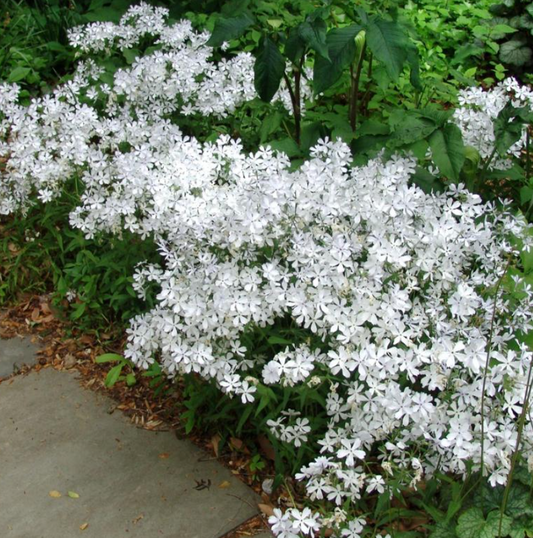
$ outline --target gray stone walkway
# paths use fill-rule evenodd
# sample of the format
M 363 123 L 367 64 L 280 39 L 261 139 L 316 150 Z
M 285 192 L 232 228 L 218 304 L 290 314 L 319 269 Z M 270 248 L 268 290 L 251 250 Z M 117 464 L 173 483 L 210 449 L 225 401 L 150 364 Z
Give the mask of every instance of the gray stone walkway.
M 74 373 L 44 369 L 0 383 L 0 538 L 70 538 L 78 536 L 101 538 L 218 538 L 257 513 L 257 496 L 226 469 L 189 442 L 179 440 L 171 433 L 156 433 L 136 428 L 117 411 L 109 415 L 111 403 L 106 397 L 80 388 Z M 22 342 L 0 340 L 0 364 L 6 364 L 16 347 L 25 363 L 30 360 L 33 350 Z M 209 484 L 209 488 L 199 489 L 198 484 Z
M 36 362 L 36 354 L 38 347 L 28 337 L 22 338 L 17 337 L 9 340 L 0 340 L 0 378 L 8 377 L 24 365 L 34 365 Z

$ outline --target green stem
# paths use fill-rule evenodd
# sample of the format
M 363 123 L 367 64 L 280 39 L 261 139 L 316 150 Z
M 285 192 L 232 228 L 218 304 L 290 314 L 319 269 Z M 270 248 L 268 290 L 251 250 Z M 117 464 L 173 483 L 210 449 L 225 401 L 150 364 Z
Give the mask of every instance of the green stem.
M 485 419 L 485 397 L 486 383 L 490 361 L 490 356 L 492 349 L 492 344 L 497 305 L 500 287 L 510 265 L 511 259 L 509 259 L 504 269 L 502 274 L 499 278 L 496 285 L 492 315 L 490 325 L 489 336 L 486 348 L 486 363 L 485 361 L 481 398 L 481 446 L 480 473 L 482 479 L 484 470 L 484 447 L 485 427 L 484 423 Z
M 496 146 L 492 151 L 488 158 L 485 162 L 480 174 L 480 181 L 483 181 L 487 172 L 489 166 L 493 159 L 496 154 L 497 151 Z
M 524 398 L 524 405 L 519 419 L 516 444 L 515 449 L 512 456 L 511 465 L 500 512 L 499 528 L 498 535 L 501 537 L 504 512 L 507 506 L 515 469 L 518 460 L 519 452 L 525 421 L 529 406 L 529 401 L 531 396 L 532 386 L 533 360 L 531 360 L 529 366 L 525 397 Z

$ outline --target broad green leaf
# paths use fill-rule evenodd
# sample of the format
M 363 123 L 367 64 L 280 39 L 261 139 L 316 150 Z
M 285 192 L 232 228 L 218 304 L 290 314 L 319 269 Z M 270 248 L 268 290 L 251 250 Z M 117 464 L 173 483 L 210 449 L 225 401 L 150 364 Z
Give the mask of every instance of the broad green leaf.
M 501 517 L 501 536 L 507 536 L 511 529 L 512 519 L 505 515 L 501 516 L 499 510 L 494 510 L 489 513 L 486 520 L 481 509 L 477 508 L 471 508 L 459 517 L 456 532 L 458 538 L 495 538 L 499 535 L 500 519 Z
M 433 175 L 426 169 L 418 166 L 415 170 L 415 173 L 411 175 L 410 182 L 413 183 L 422 189 L 425 193 L 440 192 L 444 191 L 444 187 L 442 183 L 439 178 Z
M 262 144 L 267 140 L 269 136 L 279 129 L 283 118 L 283 116 L 280 111 L 275 111 L 265 118 L 261 125 L 260 130 L 260 140 Z
M 452 64 L 461 64 L 465 60 L 473 56 L 478 56 L 476 57 L 482 56 L 484 51 L 483 48 L 471 43 L 468 43 L 458 48 L 452 61 Z
M 267 36 L 265 36 L 255 62 L 254 69 L 255 80 L 254 78 L 255 88 L 262 100 L 266 102 L 270 102 L 278 89 L 285 70 L 285 61 L 276 44 Z
M 420 69 L 418 51 L 414 45 L 409 44 L 406 48 L 406 59 L 410 66 L 410 81 L 414 88 L 419 91 L 422 91 L 423 87 L 422 82 L 420 76 Z
M 114 362 L 119 361 L 123 361 L 124 357 L 121 355 L 114 353 L 107 353 L 99 356 L 95 358 L 95 362 L 98 363 Z
M 443 175 L 457 182 L 465 160 L 465 151 L 461 131 L 456 125 L 450 123 L 432 133 L 429 139 L 433 160 Z
M 250 4 L 250 0 L 231 0 L 224 3 L 221 9 L 221 13 L 225 16 L 230 17 L 240 15 L 243 11 L 247 9 L 249 4 Z
M 531 60 L 532 52 L 530 48 L 520 41 L 516 40 L 511 40 L 500 45 L 499 57 L 502 62 L 520 67 L 526 64 Z
M 111 368 L 106 377 L 105 382 L 104 381 L 105 386 L 109 388 L 114 386 L 118 380 L 120 376 L 122 369 L 124 365 L 125 364 L 121 363 Z
M 299 147 L 296 143 L 292 138 L 287 137 L 280 140 L 271 141 L 268 145 L 273 149 L 277 151 L 285 153 L 289 157 L 295 157 L 301 155 L 301 151 Z
M 283 24 L 283 20 L 279 19 L 269 19 L 268 18 L 267 23 L 275 29 L 277 29 Z
M 413 111 L 416 115 L 432 120 L 437 126 L 442 127 L 446 125 L 453 114 L 453 112 L 439 109 L 426 107 Z
M 353 25 L 340 28 L 335 28 L 329 31 L 326 37 L 326 41 L 329 53 L 329 60 L 319 55 L 315 59 L 314 67 L 313 84 L 315 94 L 321 93 L 333 85 L 340 77 L 343 71 L 353 62 L 356 50 L 355 39 L 361 30 L 360 25 Z
M 371 17 L 365 27 L 367 34 L 367 43 L 375 58 L 383 63 L 390 77 L 395 81 L 399 76 L 407 57 L 407 53 L 408 41 L 401 27 L 398 23 L 382 19 L 378 17 Z
M 326 135 L 324 127 L 323 122 L 318 121 L 310 123 L 304 124 L 301 131 L 301 141 L 300 145 L 303 151 L 307 151 L 316 144 L 318 140 Z
M 325 22 L 322 18 L 317 18 L 312 22 L 306 21 L 298 26 L 300 35 L 307 45 L 321 56 L 329 60 L 329 54 L 326 42 L 326 35 L 327 27 Z
M 390 130 L 389 126 L 378 121 L 374 120 L 367 120 L 359 126 L 357 131 L 360 136 L 369 135 L 385 135 L 389 134 Z
M 140 54 L 140 51 L 137 49 L 123 49 L 123 54 L 128 64 L 133 64 Z
M 455 528 L 453 524 L 444 522 L 439 522 L 434 528 L 430 534 L 428 538 L 456 538 Z
M 527 108 L 516 108 L 509 102 L 500 112 L 494 122 L 494 132 L 496 141 L 495 146 L 501 156 L 505 155 L 511 146 L 517 142 L 521 138 L 523 131 L 523 124 L 530 120 Z
M 24 79 L 31 71 L 31 69 L 26 67 L 18 66 L 11 71 L 8 77 L 8 82 L 15 83 L 20 81 Z
M 389 120 L 393 133 L 391 140 L 387 146 L 394 148 L 410 144 L 426 138 L 439 127 L 432 119 L 415 114 L 405 112 L 400 110 L 393 113 Z
M 501 39 L 503 37 L 507 34 L 514 33 L 518 30 L 506 24 L 495 24 L 491 29 L 490 33 L 490 37 L 495 40 Z
M 525 488 L 518 484 L 513 484 L 510 491 L 505 511 L 506 514 L 514 518 L 518 518 L 522 516 L 533 516 L 533 504 L 530 499 L 529 488 Z M 524 269 L 527 273 L 531 269 L 533 260 L 533 250 L 528 253 L 529 259 L 526 258 L 524 265 Z
M 245 31 L 248 27 L 252 25 L 254 21 L 248 13 L 243 13 L 237 16 L 229 18 L 221 17 L 216 20 L 213 32 L 206 44 L 212 47 L 217 47 L 230 40 L 239 38 Z
M 286 43 L 285 41 L 284 51 L 285 55 L 291 62 L 295 64 L 299 64 L 305 52 L 306 47 L 306 43 L 300 34 L 299 27 L 295 27 L 290 30 Z M 318 55 L 317 59 L 321 57 Z

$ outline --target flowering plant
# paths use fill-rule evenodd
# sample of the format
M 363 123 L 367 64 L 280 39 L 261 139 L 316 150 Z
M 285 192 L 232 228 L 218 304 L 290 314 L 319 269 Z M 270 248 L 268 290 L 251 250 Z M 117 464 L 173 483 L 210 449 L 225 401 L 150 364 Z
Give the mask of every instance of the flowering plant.
M 280 409 L 265 422 L 271 436 L 306 453 L 308 462 L 295 476 L 304 483 L 309 500 L 347 508 L 368 493 L 393 493 L 393 483 L 413 486 L 438 472 L 482 472 L 493 485 L 505 483 L 519 439 L 523 457 L 533 463 L 533 424 L 527 414 L 533 355 L 517 336 L 531 331 L 533 291 L 515 269 L 532 245 L 530 228 L 505 205 L 486 203 L 459 183 L 440 194 L 427 194 L 410 182 L 417 163 L 413 157 L 378 158 L 353 168 L 351 151 L 342 141 L 320 140 L 303 166 L 293 171 L 288 157 L 266 146 L 245 154 L 240 142 L 224 136 L 206 144 L 183 134 L 175 119 L 178 114 L 228 114 L 253 95 L 248 55 L 212 64 L 205 34 L 195 33 L 187 22 L 166 26 L 164 10 L 143 5 L 131 9 L 119 25 L 97 24 L 71 32 L 72 42 L 86 52 L 134 46 L 148 33 L 161 47 L 115 73 L 111 85 L 101 80 L 102 69 L 91 60 L 81 62 L 72 80 L 25 108 L 17 104 L 17 87 L 0 86 L 0 155 L 8 161 L 0 177 L 0 213 L 6 214 L 39 200 L 45 202 L 60 194 L 68 178 L 76 177 L 81 187 L 79 203 L 70 216 L 70 223 L 88 236 L 127 231 L 158 244 L 164 263 L 139 265 L 134 285 L 141 298 L 147 284 L 158 286 L 155 307 L 131 319 L 125 356 L 142 369 L 158 360 L 169 377 L 193 372 L 217 384 L 220 390 L 258 408 Z M 501 92 L 511 90 L 530 106 L 531 94 L 521 97 L 515 82 L 507 82 L 492 93 L 465 92 L 455 119 L 467 141 L 488 158 L 493 139 L 476 131 L 498 112 Z M 341 515 L 334 518 L 295 508 L 271 518 L 274 532 L 285 538 L 312 534 L 322 525 L 333 526 L 340 537 L 358 537 L 365 520 Z

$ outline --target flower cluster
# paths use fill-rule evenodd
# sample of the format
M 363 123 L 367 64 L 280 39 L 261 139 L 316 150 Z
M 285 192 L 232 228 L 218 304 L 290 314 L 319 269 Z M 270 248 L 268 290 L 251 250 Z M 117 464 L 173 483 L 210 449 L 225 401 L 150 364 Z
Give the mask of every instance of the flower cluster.
M 61 193 L 67 179 L 81 182 L 80 201 L 69 220 L 87 236 L 128 231 L 157 242 L 164 262 L 161 266 L 144 264 L 135 272 L 135 288 L 142 297 L 148 282 L 157 286 L 156 307 L 130 320 L 126 356 L 143 369 L 157 359 L 170 376 L 193 372 L 217 384 L 220 390 L 250 404 L 261 390 L 314 391 L 322 396 L 324 428 L 313 431 L 316 416 L 306 416 L 305 407 L 286 410 L 268 421 L 269 432 L 285 443 L 315 447 L 317 456 L 297 474 L 312 500 L 327 501 L 338 509 L 327 519 L 306 509 L 274 514 L 270 520 L 278 537 L 311 536 L 322 525 L 332 525 L 340 537 L 359 538 L 365 521 L 348 518 L 343 508 L 363 495 L 390 491 L 391 477 L 399 477 L 412 486 L 436 471 L 464 474 L 468 466 L 486 473 L 494 485 L 505 482 L 517 437 L 517 420 L 523 408 L 532 353 L 515 339 L 532 328 L 533 290 L 518 277 L 507 277 L 508 267 L 519 260 L 517 237 L 525 249 L 531 248 L 531 232 L 526 223 L 503 208 L 486 203 L 459 184 L 440 194 L 426 194 L 410 182 L 417 163 L 411 158 L 374 159 L 364 166 L 352 167 L 350 148 L 340 141 L 319 140 L 307 162 L 294 171 L 287 156 L 266 146 L 248 155 L 239 142 L 226 136 L 205 144 L 181 133 L 174 113 L 228 114 L 253 95 L 250 56 L 240 55 L 214 64 L 205 33 L 195 33 L 188 22 L 166 25 L 166 10 L 141 5 L 131 9 L 119 25 L 97 23 L 71 32 L 72 42 L 85 52 L 132 47 L 149 34 L 160 48 L 115 73 L 112 86 L 101 81 L 102 69 L 90 60 L 80 63 L 74 79 L 24 108 L 17 104 L 17 88 L 0 85 L 0 156 L 7 162 L 0 172 L 0 213 L 10 213 L 38 198 L 46 202 Z M 488 158 L 494 142 L 491 120 L 504 105 L 510 90 L 517 102 L 531 104 L 531 96 L 510 81 L 489 92 L 466 90 L 455 118 L 467 142 Z M 527 418 L 522 434 L 525 457 L 533 457 L 533 423 Z M 265 334 L 271 350 L 258 356 L 251 333 Z M 297 335 L 290 343 L 267 335 Z
M 461 90 L 458 97 L 460 106 L 454 113 L 453 120 L 461 129 L 465 145 L 471 146 L 476 149 L 483 160 L 491 158 L 495 144 L 494 121 L 509 101 L 516 108 L 524 107 L 533 108 L 533 92 L 527 86 L 520 86 L 514 78 L 507 78 L 488 91 L 484 91 L 482 88 L 476 87 Z M 497 156 L 490 162 L 489 169 L 508 169 L 512 163 L 510 159 Z M 508 150 L 509 156 L 519 156 L 521 150 L 526 146 L 526 131 L 524 127 L 523 137 Z
M 103 53 L 136 45 L 144 37 L 149 36 L 154 44 L 154 52 L 137 57 L 130 66 L 114 71 L 110 85 L 104 69 L 91 60 L 80 61 L 72 80 L 58 87 L 49 95 L 36 99 L 27 107 L 19 106 L 17 85 L 0 84 L 0 158 L 8 159 L 6 172 L 0 171 L 0 214 L 8 214 L 28 204 L 34 195 L 45 202 L 59 195 L 66 180 L 89 169 L 85 179 L 96 173 L 98 183 L 104 184 L 112 183 L 114 166 L 105 159 L 129 159 L 119 147 L 135 148 L 132 154 L 141 159 L 149 148 L 184 138 L 175 124 L 176 118 L 196 114 L 224 117 L 256 96 L 253 84 L 253 57 L 248 53 L 239 53 L 226 60 L 212 61 L 213 49 L 206 45 L 210 33 L 195 31 L 188 20 L 167 25 L 168 10 L 141 3 L 129 9 L 119 24 L 95 23 L 71 30 L 71 43 L 82 51 Z M 290 97 L 286 88 L 281 88 L 273 99 L 290 110 Z M 307 84 L 303 90 L 305 96 L 311 93 Z M 151 167 L 149 157 L 145 165 Z

